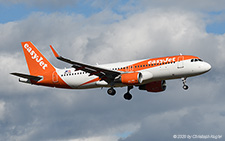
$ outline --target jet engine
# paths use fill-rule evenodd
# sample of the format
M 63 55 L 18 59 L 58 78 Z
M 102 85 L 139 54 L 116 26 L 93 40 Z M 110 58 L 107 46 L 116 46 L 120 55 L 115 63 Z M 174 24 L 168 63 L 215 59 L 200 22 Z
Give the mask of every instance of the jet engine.
M 120 80 L 123 84 L 132 85 L 138 84 L 142 83 L 143 79 L 142 74 L 138 72 L 133 72 L 135 73 L 127 73 L 121 74 L 120 79 Z
M 160 81 L 156 81 L 152 82 L 142 85 L 139 86 L 139 89 L 142 90 L 147 90 L 149 92 L 161 92 L 166 90 L 166 81 L 164 80 Z

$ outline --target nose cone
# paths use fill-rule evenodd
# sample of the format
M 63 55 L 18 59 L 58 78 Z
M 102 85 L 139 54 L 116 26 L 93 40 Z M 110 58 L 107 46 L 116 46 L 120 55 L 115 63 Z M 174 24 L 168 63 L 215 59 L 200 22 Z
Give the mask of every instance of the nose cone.
M 201 67 L 203 72 L 207 72 L 211 70 L 211 65 L 208 63 L 204 62 L 204 65 L 203 63 Z

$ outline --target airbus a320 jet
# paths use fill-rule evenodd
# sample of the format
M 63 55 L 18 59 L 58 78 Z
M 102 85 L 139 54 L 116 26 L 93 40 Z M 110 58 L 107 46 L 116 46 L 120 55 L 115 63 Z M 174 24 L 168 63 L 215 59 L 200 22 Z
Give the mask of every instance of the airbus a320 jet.
M 144 90 L 148 92 L 161 92 L 166 90 L 166 80 L 175 79 L 181 79 L 183 83 L 183 89 L 187 91 L 186 78 L 200 75 L 209 71 L 211 67 L 209 63 L 205 62 L 198 57 L 189 55 L 181 55 L 163 57 L 132 61 L 115 63 L 100 65 L 91 65 L 71 60 L 59 55 L 54 48 L 50 45 L 52 51 L 56 58 L 64 62 L 71 64 L 71 68 L 59 69 L 53 66 L 30 41 L 25 42 L 21 42 L 22 46 L 30 74 L 16 73 L 10 73 L 13 75 L 20 77 L 19 81 L 22 82 L 37 85 L 53 87 L 59 88 L 74 89 L 84 89 L 104 87 L 108 87 L 107 93 L 112 96 L 116 94 L 115 87 L 127 87 L 127 91 L 124 95 L 124 99 L 128 100 L 132 99 L 132 94 L 131 96 L 130 91 L 135 86 L 139 88 L 139 90 Z

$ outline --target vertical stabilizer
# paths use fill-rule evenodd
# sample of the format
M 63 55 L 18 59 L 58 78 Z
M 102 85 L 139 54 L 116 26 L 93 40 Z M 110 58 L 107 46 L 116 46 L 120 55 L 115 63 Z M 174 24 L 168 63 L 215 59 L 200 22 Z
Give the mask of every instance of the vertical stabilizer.
M 51 73 L 55 71 L 55 69 L 52 65 L 42 54 L 30 41 L 26 41 L 28 42 L 21 42 L 22 46 L 26 60 L 30 74 L 36 76 L 47 74 Z

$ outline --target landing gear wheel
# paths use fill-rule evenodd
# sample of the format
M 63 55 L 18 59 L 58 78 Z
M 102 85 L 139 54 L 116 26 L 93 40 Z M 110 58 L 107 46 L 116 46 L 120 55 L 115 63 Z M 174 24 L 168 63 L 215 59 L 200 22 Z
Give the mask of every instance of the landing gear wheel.
M 109 88 L 107 91 L 108 94 L 112 96 L 113 96 L 117 93 L 116 92 L 114 88 Z
M 183 89 L 186 90 L 189 88 L 186 84 L 186 79 L 188 78 L 182 78 L 183 85 Z
M 132 99 L 132 95 L 130 93 L 126 93 L 125 92 L 124 97 L 126 100 L 131 100 Z
M 132 99 L 132 95 L 130 94 L 130 90 L 133 89 L 133 86 L 128 86 L 127 89 L 127 93 L 124 94 L 124 98 L 127 100 L 131 100 Z
M 183 85 L 183 89 L 186 90 L 188 89 L 188 86 L 187 85 Z

